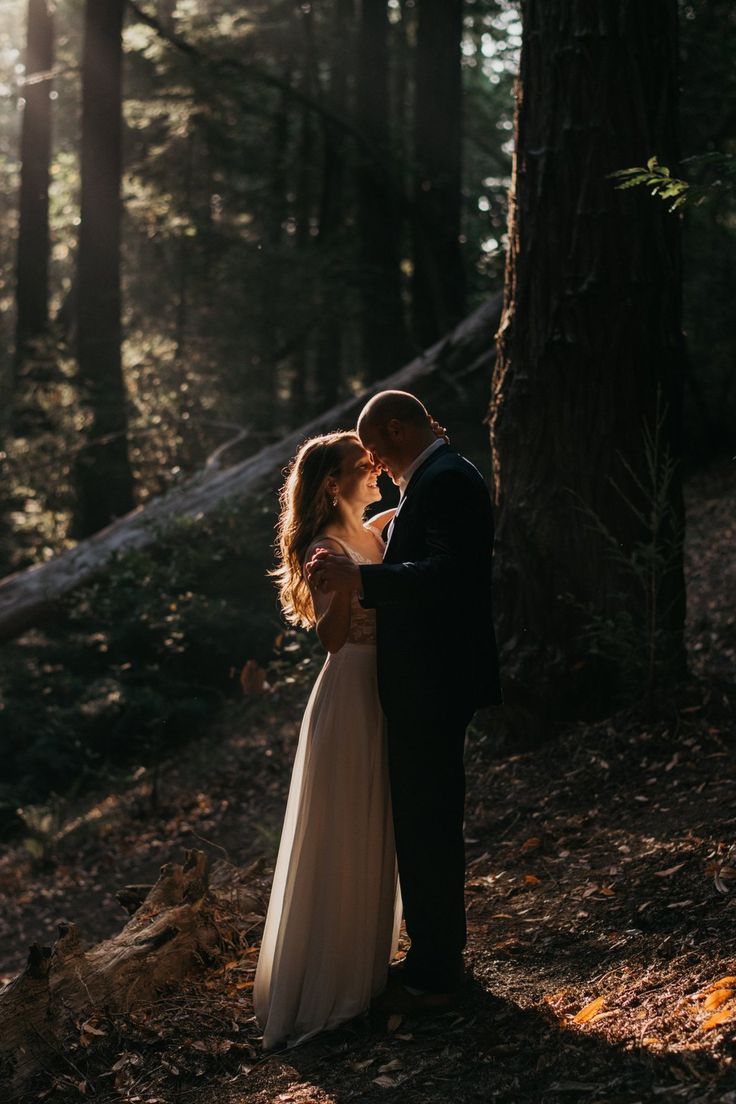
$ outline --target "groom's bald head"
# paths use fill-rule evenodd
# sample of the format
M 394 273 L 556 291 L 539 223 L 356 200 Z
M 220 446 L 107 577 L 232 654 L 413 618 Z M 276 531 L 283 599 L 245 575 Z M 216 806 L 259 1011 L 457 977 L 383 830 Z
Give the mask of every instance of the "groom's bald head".
M 357 431 L 363 445 L 371 454 L 375 462 L 381 464 L 396 483 L 403 470 L 436 439 L 427 410 L 419 400 L 408 392 L 393 390 L 378 393 L 364 407 L 357 422 Z
M 429 429 L 429 414 L 419 399 L 407 392 L 396 390 L 388 390 L 377 393 L 364 407 L 358 419 L 357 432 L 362 438 L 362 431 L 369 429 L 384 432 L 392 420 L 407 426 Z

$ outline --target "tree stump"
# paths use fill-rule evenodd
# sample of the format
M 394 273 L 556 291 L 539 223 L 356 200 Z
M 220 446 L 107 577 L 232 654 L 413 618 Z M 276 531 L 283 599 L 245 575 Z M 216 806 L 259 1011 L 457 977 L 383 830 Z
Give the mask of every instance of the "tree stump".
M 199 973 L 225 953 L 234 954 L 243 944 L 242 932 L 263 909 L 263 899 L 244 885 L 257 870 L 253 866 L 244 872 L 223 861 L 214 865 L 211 880 L 206 857 L 201 851 L 186 851 L 183 864 L 166 863 L 154 886 L 129 886 L 117 895 L 131 916 L 120 932 L 94 946 L 86 948 L 74 924 L 63 921 L 58 924 L 58 936 L 52 948 L 32 944 L 24 970 L 0 990 L 0 1075 L 4 1089 L 2 1100 L 20 1098 L 28 1081 L 63 1050 L 62 1040 L 74 1021 L 92 1012 L 128 1012 L 154 1001 L 163 989 L 184 978 Z

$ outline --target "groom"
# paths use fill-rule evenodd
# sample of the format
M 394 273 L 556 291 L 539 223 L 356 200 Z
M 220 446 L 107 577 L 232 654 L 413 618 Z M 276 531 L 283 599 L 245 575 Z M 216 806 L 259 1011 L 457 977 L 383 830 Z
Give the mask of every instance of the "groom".
M 380 1003 L 385 1010 L 409 1011 L 448 1006 L 463 979 L 463 950 L 466 940 L 464 896 L 465 861 L 463 831 L 465 785 L 463 754 L 466 727 L 477 707 L 500 703 L 499 673 L 491 603 L 492 509 L 489 493 L 478 470 L 434 433 L 427 410 L 414 396 L 402 391 L 383 391 L 366 403 L 356 426 L 363 445 L 402 491 L 398 509 L 384 537 L 388 539 L 383 564 L 360 565 L 326 550 L 317 551 L 306 569 L 325 590 L 356 590 L 364 607 L 376 609 L 379 696 L 387 719 L 388 754 L 397 857 L 406 926 L 411 945 L 400 972 Z

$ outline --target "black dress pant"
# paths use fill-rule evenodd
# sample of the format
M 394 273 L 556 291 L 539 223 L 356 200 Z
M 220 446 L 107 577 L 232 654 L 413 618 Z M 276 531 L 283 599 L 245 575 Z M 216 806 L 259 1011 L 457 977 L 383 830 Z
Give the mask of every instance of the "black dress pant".
M 409 985 L 435 992 L 450 991 L 461 979 L 463 967 L 462 952 L 467 939 L 464 896 L 465 856 L 463 833 L 465 782 L 463 759 L 465 731 L 473 711 L 445 707 L 433 713 L 411 714 L 403 709 L 387 715 L 388 752 L 395 837 L 406 928 L 412 943 L 405 962 L 405 981 Z

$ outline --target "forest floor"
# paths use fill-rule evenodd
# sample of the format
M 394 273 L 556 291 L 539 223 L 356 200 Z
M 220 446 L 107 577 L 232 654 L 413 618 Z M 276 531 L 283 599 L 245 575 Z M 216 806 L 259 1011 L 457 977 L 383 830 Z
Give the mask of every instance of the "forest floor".
M 543 747 L 498 758 L 478 731 L 468 740 L 468 966 L 472 979 L 457 1009 L 436 1017 L 373 1022 L 366 1016 L 293 1050 L 263 1056 L 250 1001 L 259 927 L 241 961 L 223 961 L 137 1016 L 95 1019 L 101 1035 L 87 1038 L 34 1099 L 124 1101 L 134 1104 L 340 1104 L 344 1102 L 432 1104 L 497 1101 L 503 1104 L 627 1103 L 678 1100 L 696 1104 L 736 1104 L 736 787 L 734 726 L 736 651 L 736 502 L 731 469 L 720 466 L 693 477 L 688 484 L 688 630 L 692 677 L 657 720 L 630 712 L 565 730 Z M 76 921 L 85 939 L 95 942 L 121 928 L 125 917 L 113 894 L 122 884 L 154 882 L 161 862 L 180 858 L 183 848 L 198 847 L 241 866 L 261 856 L 274 859 L 300 717 L 315 670 L 315 659 L 237 712 L 160 771 L 158 804 L 152 808 L 148 773 L 68 814 L 35 854 L 19 844 L 0 857 L 0 972 L 6 981 L 22 967 L 30 942 L 52 943 L 58 918 Z M 260 877 L 263 900 L 267 898 L 268 872 Z

